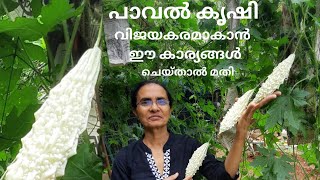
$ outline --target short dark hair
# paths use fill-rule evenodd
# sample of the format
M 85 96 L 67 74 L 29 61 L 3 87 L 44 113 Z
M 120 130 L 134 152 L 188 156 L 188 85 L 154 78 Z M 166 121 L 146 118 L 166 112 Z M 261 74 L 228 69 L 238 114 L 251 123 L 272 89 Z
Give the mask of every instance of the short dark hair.
M 156 84 L 160 86 L 165 90 L 168 97 L 169 103 L 170 108 L 171 108 L 173 104 L 173 100 L 171 95 L 167 88 L 166 87 L 166 86 L 159 82 L 154 80 L 145 80 L 147 81 L 143 81 L 137 84 L 135 87 L 131 92 L 131 106 L 133 110 L 135 110 L 137 106 L 137 95 L 139 90 L 144 86 L 148 84 Z

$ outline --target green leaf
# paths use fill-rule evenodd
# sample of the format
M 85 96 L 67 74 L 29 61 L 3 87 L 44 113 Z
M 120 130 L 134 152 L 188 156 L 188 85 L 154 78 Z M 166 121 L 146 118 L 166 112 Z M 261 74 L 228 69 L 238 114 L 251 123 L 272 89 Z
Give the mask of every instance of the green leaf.
M 12 39 L 12 37 L 5 35 L 7 34 L 0 33 L 0 48 L 1 50 L 0 59 L 2 59 L 5 61 L 9 61 L 5 59 L 12 59 L 10 60 L 14 59 L 12 58 L 14 54 L 16 45 L 15 46 L 15 42 Z M 5 68 L 9 67 L 5 64 L 8 62 L 4 62 Z M 9 58 L 3 59 L 5 57 L 8 57 L 9 55 Z M 13 63 L 9 63 L 10 65 Z
M 45 35 L 48 30 L 47 28 L 42 25 L 35 19 L 31 19 L 27 18 L 17 17 L 14 22 L 8 19 L 0 21 L 0 33 L 5 33 L 11 36 L 15 37 L 19 37 L 23 39 L 36 40 Z
M 267 120 L 266 127 L 265 125 L 265 130 L 272 128 L 278 123 L 282 125 L 283 124 L 287 127 L 288 127 L 289 131 L 293 133 L 294 135 L 303 130 L 302 123 L 304 116 L 304 111 L 301 110 L 294 106 L 294 102 L 292 99 L 294 98 L 291 96 L 282 96 L 277 99 L 275 104 L 273 104 L 267 113 L 269 114 L 269 118 Z M 301 90 L 300 93 L 296 93 L 296 95 L 295 99 L 302 101 L 302 100 L 298 98 L 305 97 L 306 93 L 303 93 Z
M 308 104 L 306 100 L 306 98 L 309 94 L 309 92 L 304 90 L 298 89 L 294 89 L 292 92 L 291 96 L 294 102 L 294 104 L 296 107 L 300 107 L 304 106 Z
M 42 1 L 36 0 L 32 0 L 30 5 L 31 5 L 33 17 L 36 17 L 40 15 L 42 6 Z
M 265 156 L 260 156 L 255 159 L 254 160 L 251 164 L 251 166 L 258 167 L 258 166 L 263 167 L 264 167 L 268 164 L 269 160 L 269 158 Z
M 288 43 L 289 41 L 288 37 L 286 36 L 278 40 L 278 44 L 279 42 L 278 46 L 280 46 Z
M 275 151 L 271 149 L 272 150 L 268 149 L 261 147 L 262 148 L 258 147 L 258 151 L 264 156 L 269 156 L 271 154 L 275 154 Z
M 273 164 L 273 171 L 276 175 L 277 179 L 286 179 L 291 177 L 289 173 L 293 171 L 293 169 L 292 165 L 291 165 L 286 161 L 282 158 L 275 158 Z
M 0 174 L 4 174 L 5 171 L 3 167 L 0 165 Z
M 252 166 L 257 167 L 259 166 L 263 168 L 262 171 L 264 175 L 263 179 L 286 179 L 291 176 L 289 176 L 289 172 L 293 171 L 292 165 L 289 164 L 289 162 L 293 162 L 293 160 L 291 159 L 286 155 L 285 154 L 280 157 L 276 156 L 276 151 L 273 149 L 259 148 L 258 146 L 258 150 L 261 154 L 261 156 L 258 156 L 251 164 Z
M 5 151 L 0 151 L 0 161 L 5 161 L 7 159 L 7 155 Z
M 4 113 L 5 103 L 8 103 L 8 99 L 6 99 L 7 95 L 8 92 L 10 96 L 10 92 L 14 90 L 16 87 L 21 75 L 22 71 L 21 69 L 17 69 L 13 68 L 12 74 L 12 76 L 11 73 L 11 71 L 12 69 L 9 69 L 5 70 L 0 68 L 0 110 L 1 116 L 0 116 L 2 119 L 2 114 L 5 113 L 4 115 L 6 116 L 10 111 L 11 110 L 6 108 L 6 110 Z M 10 82 L 10 86 L 9 88 L 9 84 Z M 11 79 L 10 78 L 10 74 L 11 76 Z
M 265 130 L 275 127 L 275 126 L 277 123 L 282 124 L 284 115 L 284 111 L 285 113 L 289 105 L 290 101 L 289 97 L 287 96 L 282 96 L 278 98 L 277 98 L 276 102 L 271 106 L 267 113 L 270 115 L 268 119 L 267 120 L 266 127 L 265 125 Z
M 34 121 L 34 113 L 39 107 L 39 105 L 31 105 L 26 108 L 26 110 L 22 112 L 19 116 L 17 116 L 18 112 L 19 111 L 15 108 L 13 109 L 9 115 L 6 120 L 6 124 L 3 126 L 3 130 L 0 134 L 0 151 L 10 147 L 19 142 L 21 138 L 25 136 L 30 130 Z
M 82 13 L 84 7 L 82 6 L 76 9 L 74 9 L 72 4 L 69 4 L 69 1 L 65 0 L 50 0 L 50 1 L 49 5 L 43 7 L 41 11 L 41 20 L 44 24 L 46 26 L 50 29 L 54 26 L 62 21 L 78 15 Z
M 4 4 L 8 12 L 10 12 L 17 8 L 19 4 L 17 2 L 10 0 L 5 0 L 4 2 L 3 0 L 0 1 L 0 16 L 5 15 L 6 13 L 1 3 L 1 2 L 2 1 L 3 1 Z
M 12 75 L 11 74 L 11 73 L 11 69 L 3 70 L 5 69 L 0 69 L 0 99 L 1 99 L 5 98 L 3 97 L 7 91 L 9 85 L 10 75 L 12 76 L 11 77 L 10 85 L 9 90 L 11 91 L 16 86 L 18 81 L 20 78 L 22 71 L 22 69 L 17 69 L 13 68 Z M 0 101 L 1 103 L 2 101 L 2 100 Z
M 38 100 L 37 97 L 38 91 L 36 87 L 32 86 L 26 86 L 21 89 L 17 89 L 11 92 L 11 93 L 8 99 L 8 109 L 12 109 L 13 107 L 17 108 L 18 114 L 18 115 L 22 112 L 29 106 L 38 104 Z
M 49 5 L 43 7 L 39 16 L 40 19 L 31 18 L 17 17 L 13 22 L 8 19 L 0 21 L 0 33 L 4 32 L 9 35 L 15 37 L 20 37 L 21 39 L 36 40 L 47 34 L 51 29 L 62 21 L 74 16 L 78 15 L 83 11 L 83 7 L 76 8 L 76 10 L 71 7 L 73 6 L 67 2 L 69 1 L 63 0 L 52 0 Z M 40 24 L 39 19 L 41 22 Z
M 284 119 L 288 122 L 287 125 L 289 129 L 289 131 L 293 133 L 293 135 L 296 135 L 301 128 L 301 123 L 303 119 L 304 115 L 305 114 L 298 109 L 295 109 L 295 108 L 291 106 L 284 114 Z
M 77 149 L 77 154 L 73 156 L 69 159 L 66 167 L 65 174 L 61 179 L 64 180 L 72 180 L 76 179 L 83 180 L 94 180 L 101 179 L 102 175 L 102 166 L 101 159 L 93 152 L 93 148 L 94 149 L 92 145 L 87 143 L 83 143 L 85 144 L 80 144 Z
M 25 61 L 29 62 L 30 60 L 32 61 L 37 60 L 41 62 L 47 62 L 47 56 L 44 49 L 38 45 L 32 43 L 28 43 L 24 42 L 23 45 L 23 49 L 20 50 L 22 51 L 18 51 L 19 56 L 25 60 Z
M 290 162 L 294 162 L 294 160 L 285 154 L 284 154 L 279 158 L 283 161 Z
M 297 107 L 301 107 L 309 104 L 306 102 L 308 101 L 297 99 L 292 98 L 295 106 Z
M 35 111 L 39 108 L 39 105 L 30 105 L 18 116 L 17 117 L 18 111 L 15 107 L 12 111 L 7 118 L 6 124 L 3 127 L 3 134 L 7 136 L 8 137 L 17 138 L 19 139 L 26 135 L 29 131 L 30 130 L 35 119 L 34 116 Z
M 250 34 L 256 38 L 258 39 L 262 39 L 261 34 L 258 30 L 259 29 L 253 28 L 250 29 Z
M 299 150 L 304 153 L 301 154 L 301 155 L 303 159 L 307 161 L 308 165 L 314 164 L 315 166 L 317 163 L 316 151 L 317 147 L 307 147 L 310 145 L 306 144 L 299 144 L 298 146 L 298 150 Z

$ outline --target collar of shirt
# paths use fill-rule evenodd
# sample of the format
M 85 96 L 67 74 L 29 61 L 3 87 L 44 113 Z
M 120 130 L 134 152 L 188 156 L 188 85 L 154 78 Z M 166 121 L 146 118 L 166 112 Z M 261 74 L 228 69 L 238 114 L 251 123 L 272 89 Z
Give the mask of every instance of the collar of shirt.
M 163 148 L 163 152 L 167 151 L 166 150 L 171 148 L 172 144 L 174 144 L 175 138 L 175 134 L 169 130 L 168 129 L 169 134 L 169 138 L 167 142 L 165 143 Z M 142 138 L 139 139 L 138 143 L 141 144 L 142 147 L 145 152 L 152 154 L 152 152 L 150 148 L 146 146 L 143 142 L 144 135 L 143 134 Z

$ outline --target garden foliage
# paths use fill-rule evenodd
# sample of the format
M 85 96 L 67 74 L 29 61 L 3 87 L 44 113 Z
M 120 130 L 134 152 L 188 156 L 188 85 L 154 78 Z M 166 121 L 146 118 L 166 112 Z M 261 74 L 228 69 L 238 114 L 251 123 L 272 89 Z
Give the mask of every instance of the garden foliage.
M 226 151 L 216 139 L 220 121 L 225 114 L 224 107 L 228 88 L 236 87 L 239 95 L 258 86 L 272 71 L 274 67 L 291 53 L 295 52 L 296 58 L 289 77 L 280 88 L 282 96 L 255 114 L 256 123 L 251 128 L 260 129 L 267 147 L 258 148 L 261 155 L 254 160 L 252 164 L 244 161 L 240 169 L 243 179 L 281 179 L 290 177 L 295 165 L 300 166 L 293 155 L 282 151 L 274 134 L 286 129 L 290 137 L 303 136 L 307 139 L 308 132 L 313 131 L 309 144 L 299 145 L 298 150 L 302 152 L 302 156 L 309 164 L 313 164 L 319 171 L 320 147 L 320 116 L 319 101 L 320 87 L 319 62 L 315 55 L 316 33 L 320 27 L 319 2 L 315 0 L 275 0 L 271 1 L 259 1 L 259 20 L 241 20 L 237 30 L 249 28 L 252 39 L 237 41 L 237 46 L 241 47 L 242 60 L 224 59 L 218 60 L 203 59 L 198 63 L 185 60 L 147 60 L 142 63 L 131 63 L 125 66 L 109 66 L 106 49 L 103 55 L 103 69 L 100 86 L 102 111 L 104 120 L 100 132 L 106 143 L 106 147 L 111 163 L 120 148 L 141 137 L 144 130 L 130 110 L 130 91 L 135 84 L 146 78 L 141 75 L 142 69 L 156 70 L 173 66 L 186 69 L 216 68 L 220 69 L 232 66 L 237 70 L 235 76 L 214 78 L 210 76 L 198 77 L 162 77 L 154 78 L 166 84 L 174 97 L 174 107 L 169 125 L 170 130 L 176 133 L 185 134 L 196 138 L 203 143 L 211 139 L 211 144 L 215 149 L 208 149 L 213 153 L 217 151 Z M 29 131 L 34 120 L 33 114 L 38 109 L 50 90 L 76 61 L 72 61 L 69 54 L 59 54 L 51 48 L 48 39 L 50 33 L 55 32 L 65 37 L 64 52 L 71 52 L 73 40 L 73 30 L 78 28 L 77 23 L 87 3 L 83 3 L 76 7 L 65 0 L 52 0 L 47 6 L 35 0 L 31 0 L 29 15 L 15 18 L 11 11 L 21 5 L 13 0 L 0 0 L 0 168 L 0 176 L 4 173 L 8 164 L 12 162 L 21 147 L 20 139 Z M 228 24 L 219 27 L 214 20 L 199 20 L 194 16 L 186 20 L 180 19 L 175 20 L 169 19 L 158 20 L 146 19 L 128 20 L 133 31 L 156 31 L 169 32 L 195 31 L 224 32 L 228 31 Z M 229 50 L 229 41 L 191 41 L 187 40 L 167 41 L 136 40 L 130 42 L 130 50 L 154 50 L 159 53 L 168 50 L 175 52 L 179 50 Z M 101 164 L 92 150 L 92 146 L 87 142 L 78 147 L 78 154 L 69 160 L 64 179 L 72 179 L 76 174 L 96 180 L 101 172 Z M 104 15 L 113 10 L 121 12 L 124 6 L 152 7 L 181 6 L 184 0 L 168 1 L 163 0 L 155 1 L 144 0 L 116 1 L 102 0 Z M 224 0 L 189 0 L 189 9 L 196 13 L 206 6 L 217 8 L 227 5 Z M 240 5 L 247 6 L 249 0 L 242 0 Z M 67 69 L 58 61 L 63 62 L 67 59 Z

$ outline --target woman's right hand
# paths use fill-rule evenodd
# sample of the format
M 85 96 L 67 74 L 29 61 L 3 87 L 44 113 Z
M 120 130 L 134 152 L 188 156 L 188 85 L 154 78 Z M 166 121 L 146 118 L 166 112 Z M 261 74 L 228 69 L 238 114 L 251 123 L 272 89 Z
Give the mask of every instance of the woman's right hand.
M 166 180 L 176 180 L 176 179 L 179 175 L 178 171 L 177 173 L 176 173 L 173 175 L 172 175 L 165 179 Z M 187 177 L 183 180 L 192 180 L 192 177 Z

